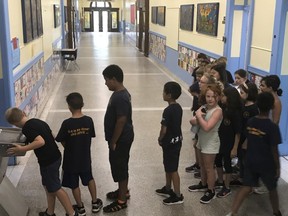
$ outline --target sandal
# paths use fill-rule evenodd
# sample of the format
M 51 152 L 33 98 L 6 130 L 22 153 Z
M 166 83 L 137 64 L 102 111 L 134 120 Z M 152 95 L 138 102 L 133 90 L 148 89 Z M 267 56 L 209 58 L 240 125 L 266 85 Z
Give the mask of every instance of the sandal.
M 119 211 L 123 209 L 127 208 L 127 202 L 122 203 L 122 204 L 117 201 L 115 201 L 110 204 L 104 207 L 103 210 L 106 213 L 110 213 Z
M 119 193 L 119 189 L 117 189 L 117 190 L 109 192 L 106 194 L 106 197 L 111 200 L 117 200 L 118 198 Z M 127 201 L 130 197 L 130 195 L 129 190 L 127 190 L 126 197 Z

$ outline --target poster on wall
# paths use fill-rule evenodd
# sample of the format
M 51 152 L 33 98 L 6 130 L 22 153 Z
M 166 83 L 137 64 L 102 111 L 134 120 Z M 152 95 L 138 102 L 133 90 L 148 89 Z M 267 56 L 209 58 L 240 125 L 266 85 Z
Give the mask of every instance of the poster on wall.
M 180 29 L 184 30 L 191 31 L 193 30 L 194 6 L 193 4 L 191 5 L 181 5 L 180 8 Z
M 196 31 L 200 33 L 209 35 L 213 36 L 217 36 L 218 25 L 219 7 L 219 3 L 205 3 L 201 4 L 198 4 L 197 7 L 197 22 Z
M 27 43 L 33 40 L 32 24 L 32 20 L 31 7 L 30 0 L 21 0 L 22 11 L 22 15 L 23 35 L 24 43 Z
M 133 4 L 131 5 L 130 6 L 130 22 L 131 24 L 135 24 L 135 5 Z

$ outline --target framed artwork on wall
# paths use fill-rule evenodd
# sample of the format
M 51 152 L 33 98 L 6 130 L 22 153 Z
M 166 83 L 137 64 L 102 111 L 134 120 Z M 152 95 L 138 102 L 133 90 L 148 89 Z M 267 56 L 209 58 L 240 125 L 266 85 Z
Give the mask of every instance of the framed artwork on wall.
M 36 6 L 37 22 L 37 30 L 38 36 L 44 35 L 43 34 L 43 30 L 42 15 L 42 9 L 41 0 L 36 0 Z
M 38 37 L 37 26 L 37 5 L 36 0 L 31 0 L 31 7 L 32 23 L 32 31 L 33 39 L 34 39 Z
M 64 22 L 67 23 L 68 21 L 68 16 L 67 18 L 68 14 L 68 11 L 67 6 L 64 6 Z
M 158 6 L 157 13 L 157 23 L 160 25 L 165 26 L 165 15 L 166 7 L 164 6 Z
M 60 6 L 56 4 L 53 5 L 54 15 L 54 28 L 56 28 L 60 26 L 61 20 Z
M 191 31 L 193 30 L 194 12 L 194 6 L 193 4 L 191 5 L 181 5 L 180 8 L 180 29 L 184 30 Z
M 217 36 L 218 25 L 219 7 L 219 3 L 205 3 L 201 4 L 198 4 L 197 7 L 197 22 L 196 31 L 200 33 L 209 35 L 213 36 Z
M 152 7 L 151 10 L 152 11 L 151 14 L 151 22 L 155 24 L 157 24 L 157 15 L 158 7 Z
M 27 43 L 33 40 L 32 23 L 32 18 L 31 7 L 30 0 L 21 0 L 22 12 L 22 19 L 23 31 L 23 35 L 24 43 Z

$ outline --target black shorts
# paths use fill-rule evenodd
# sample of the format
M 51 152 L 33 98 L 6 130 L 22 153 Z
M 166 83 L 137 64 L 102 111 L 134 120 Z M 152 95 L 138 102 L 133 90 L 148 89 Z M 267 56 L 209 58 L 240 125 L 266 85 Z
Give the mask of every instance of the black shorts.
M 132 144 L 132 140 L 131 142 L 127 142 L 117 143 L 116 148 L 114 151 L 110 149 L 109 150 L 109 159 L 111 170 L 112 175 L 114 182 L 120 182 L 124 180 L 128 179 L 129 175 L 128 170 L 128 166 L 130 155 L 130 149 Z
M 61 183 L 59 175 L 59 170 L 61 163 L 61 156 L 57 161 L 49 165 L 44 167 L 40 167 L 40 171 L 42 179 L 42 185 L 46 187 L 46 188 L 49 193 L 53 193 L 61 189 Z
M 258 187 L 259 181 L 260 178 L 269 191 L 276 189 L 278 180 L 279 179 L 275 177 L 276 175 L 276 170 L 270 169 L 266 169 L 266 170 L 262 172 L 258 172 L 250 169 L 249 166 L 245 166 L 244 173 L 243 185 L 253 187 Z
M 92 172 L 90 169 L 90 171 L 75 173 L 71 173 L 64 171 L 63 172 L 62 186 L 64 187 L 68 187 L 69 188 L 74 189 L 79 187 L 79 179 L 80 177 L 83 186 L 88 186 L 89 182 L 94 179 L 93 178 Z
M 182 146 L 182 142 L 177 142 L 179 143 L 169 144 L 163 144 L 162 148 L 163 150 L 163 161 L 165 172 L 168 173 L 174 172 L 178 171 L 179 161 L 181 148 Z

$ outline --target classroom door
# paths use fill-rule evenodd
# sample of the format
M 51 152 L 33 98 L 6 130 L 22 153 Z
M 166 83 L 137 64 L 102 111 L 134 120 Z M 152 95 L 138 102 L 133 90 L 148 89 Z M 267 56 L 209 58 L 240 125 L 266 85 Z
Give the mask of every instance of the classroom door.
M 223 55 L 227 57 L 228 62 L 227 69 L 233 73 L 240 68 L 246 69 L 249 64 L 250 55 L 249 48 L 251 42 L 252 32 L 251 26 L 253 17 L 253 10 L 254 0 L 251 0 L 249 5 L 245 0 L 242 4 L 240 3 L 235 4 L 235 0 L 230 0 L 232 1 L 227 1 L 227 11 L 225 21 L 222 22 L 226 22 L 225 24 L 225 36 L 223 37 L 224 47 L 224 53 Z

